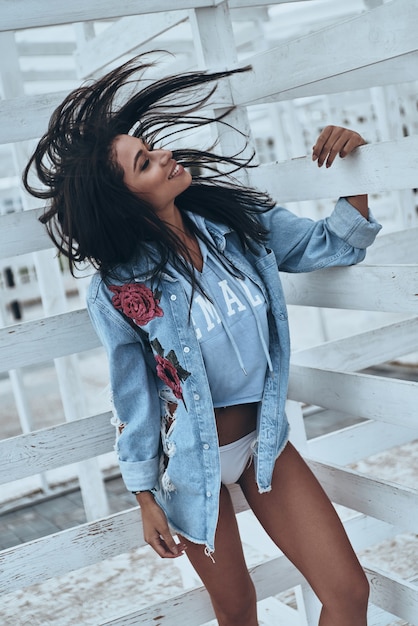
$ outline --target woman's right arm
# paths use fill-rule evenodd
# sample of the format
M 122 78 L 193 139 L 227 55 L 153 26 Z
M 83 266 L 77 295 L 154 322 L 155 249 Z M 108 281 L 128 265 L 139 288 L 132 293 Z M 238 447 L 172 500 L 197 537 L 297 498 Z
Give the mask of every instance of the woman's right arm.
M 116 450 L 123 480 L 128 490 L 135 493 L 141 511 L 145 541 L 163 558 L 174 558 L 181 555 L 185 546 L 176 543 L 170 532 L 165 514 L 153 497 L 151 490 L 156 486 L 158 479 L 160 444 L 160 403 L 154 375 L 146 361 L 145 352 L 147 348 L 138 333 L 121 314 L 115 310 L 109 299 L 98 291 L 106 289 L 102 282 L 101 289 L 97 287 L 97 279 L 93 279 L 87 300 L 87 306 L 92 323 L 107 352 L 117 434 Z
M 160 507 L 155 501 L 153 496 L 150 491 L 136 493 L 137 501 L 141 509 L 144 539 L 155 551 L 161 558 L 175 558 L 182 555 L 187 546 L 182 543 L 176 543 L 169 529 L 165 514 Z

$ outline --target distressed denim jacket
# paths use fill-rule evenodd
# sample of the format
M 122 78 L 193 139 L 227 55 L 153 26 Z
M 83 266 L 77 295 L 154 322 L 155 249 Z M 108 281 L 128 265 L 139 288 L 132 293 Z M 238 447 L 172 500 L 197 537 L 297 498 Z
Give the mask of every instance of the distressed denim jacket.
M 220 486 L 220 467 L 218 441 L 210 390 L 200 349 L 193 325 L 188 319 L 189 305 L 180 281 L 164 273 L 156 286 L 151 283 L 146 262 L 140 258 L 118 268 L 118 279 L 106 284 L 97 273 L 91 281 L 87 303 L 92 322 L 108 354 L 117 432 L 116 449 L 124 482 L 130 491 L 152 490 L 172 529 L 194 542 L 204 544 L 209 554 L 213 551 L 218 514 Z M 258 246 L 256 252 L 243 252 L 237 236 L 228 227 L 206 220 L 207 227 L 218 249 L 237 268 L 262 288 L 269 306 L 270 355 L 274 371 L 267 371 L 262 401 L 259 406 L 254 461 L 256 479 L 260 493 L 270 491 L 274 463 L 288 440 L 288 424 L 285 413 L 290 354 L 290 346 L 286 306 L 278 271 L 305 272 L 331 266 L 356 264 L 365 258 L 365 248 L 372 243 L 381 227 L 370 214 L 368 222 L 344 199 L 340 199 L 329 217 L 316 222 L 299 217 L 280 207 L 261 215 L 260 219 L 270 232 L 267 246 Z

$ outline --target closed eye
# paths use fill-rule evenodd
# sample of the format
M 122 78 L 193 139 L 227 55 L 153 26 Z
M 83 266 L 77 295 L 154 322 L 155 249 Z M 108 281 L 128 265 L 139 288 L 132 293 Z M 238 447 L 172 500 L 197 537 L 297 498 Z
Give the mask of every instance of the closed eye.
M 142 165 L 140 169 L 142 170 L 140 171 L 143 171 L 147 169 L 149 165 L 150 162 L 149 159 L 146 159 Z

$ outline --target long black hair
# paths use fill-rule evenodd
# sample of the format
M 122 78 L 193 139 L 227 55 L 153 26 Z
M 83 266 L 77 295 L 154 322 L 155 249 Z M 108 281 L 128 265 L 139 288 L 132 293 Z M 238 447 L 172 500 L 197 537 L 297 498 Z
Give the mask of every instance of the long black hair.
M 123 182 L 123 170 L 115 161 L 112 145 L 118 134 L 131 134 L 141 138 L 152 147 L 158 142 L 160 146 L 185 129 L 194 129 L 217 121 L 230 126 L 225 119 L 232 108 L 211 119 L 197 113 L 208 103 L 216 88 L 216 81 L 235 73 L 246 71 L 249 67 L 209 73 L 204 71 L 191 72 L 146 82 L 142 73 L 153 65 L 140 55 L 111 71 L 101 78 L 72 91 L 52 115 L 47 131 L 40 140 L 23 173 L 23 183 L 29 193 L 48 202 L 40 221 L 45 225 L 52 240 L 60 252 L 68 258 L 70 270 L 73 274 L 78 264 L 87 261 L 100 271 L 104 278 L 114 267 L 130 260 L 137 253 L 148 255 L 156 276 L 168 260 L 173 259 L 182 272 L 194 280 L 187 251 L 173 231 L 157 216 L 152 207 L 129 190 Z M 243 159 L 242 152 L 229 156 L 218 155 L 211 147 L 207 150 L 185 149 L 173 150 L 173 157 L 192 172 L 192 184 L 176 198 L 176 205 L 182 213 L 189 231 L 201 237 L 193 221 L 187 218 L 185 211 L 191 211 L 227 225 L 237 233 L 243 246 L 251 246 L 253 242 L 262 242 L 267 234 L 257 218 L 258 212 L 270 209 L 274 203 L 267 194 L 238 183 L 233 176 L 236 171 L 252 165 L 253 155 Z M 40 190 L 29 183 L 29 173 L 33 165 L 44 187 Z M 141 80 L 143 87 L 123 100 L 123 93 Z M 203 95 L 199 87 L 209 82 L 215 82 Z

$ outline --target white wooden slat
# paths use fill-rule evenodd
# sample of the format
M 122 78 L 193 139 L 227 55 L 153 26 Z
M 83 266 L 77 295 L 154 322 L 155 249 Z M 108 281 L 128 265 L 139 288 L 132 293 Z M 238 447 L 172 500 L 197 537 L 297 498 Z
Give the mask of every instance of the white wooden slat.
M 389 450 L 394 447 L 406 444 L 418 438 L 418 426 L 414 429 L 402 427 L 398 424 L 389 424 L 370 420 L 307 440 L 308 455 L 326 463 L 344 465 L 354 463 L 373 455 Z
M 0 552 L 0 589 L 5 593 L 81 568 L 144 545 L 141 516 L 139 508 L 135 507 L 128 510 L 97 521 L 88 523 L 53 534 Z M 56 554 L 62 555 L 58 560 Z
M 222 0 L 177 0 L 174 7 L 172 0 L 122 0 L 116 3 L 112 0 L 90 0 L 87 4 L 81 0 L 73 0 L 70 4 L 64 0 L 57 0 L 52 5 L 46 0 L 0 0 L 0 11 L 2 15 L 2 20 L 0 24 L 0 31 L 14 30 L 83 21 L 97 20 L 122 17 L 122 16 L 170 11 L 174 10 L 190 9 L 207 6 L 216 6 Z M 266 6 L 288 2 L 298 2 L 301 0 L 271 0 L 267 2 L 263 0 L 230 0 L 231 8 Z
M 411 189 L 418 186 L 418 136 L 411 136 L 397 141 L 383 142 L 363 146 L 344 159 L 336 159 L 331 168 L 319 167 L 312 161 L 310 156 L 293 159 L 284 162 L 267 164 L 250 171 L 250 179 L 253 185 L 262 189 L 268 190 L 279 203 L 326 198 L 336 198 L 349 195 L 379 193 L 395 189 Z
M 91 0 L 87 3 L 83 0 L 72 0 L 71 4 L 63 0 L 57 0 L 52 4 L 45 0 L 0 0 L 0 9 L 2 19 L 0 25 L 0 31 L 14 30 L 29 28 L 87 21 L 108 19 L 126 16 L 186 9 L 205 6 L 216 6 L 220 0 L 177 0 L 174 6 L 172 0 L 121 0 L 117 2 L 110 0 Z
M 47 94 L 39 94 L 27 96 L 21 96 L 0 101 L 0 144 L 16 142 L 40 137 L 46 131 L 49 120 L 53 111 L 63 100 L 68 92 L 63 91 Z
M 189 14 L 184 11 L 175 11 L 173 12 L 164 12 L 159 14 L 123 17 L 99 35 L 89 40 L 82 46 L 78 46 L 75 56 L 79 76 L 85 77 L 94 73 L 116 59 L 135 50 L 171 28 L 185 21 Z
M 368 476 L 340 466 L 326 464 L 310 459 L 306 459 L 308 464 L 322 485 L 329 498 L 334 502 L 379 519 L 404 530 L 416 532 L 418 523 L 418 491 L 398 484 Z
M 95 522 L 92 522 L 32 541 L 0 552 L 0 588 L 6 593 L 55 577 L 144 545 L 140 512 L 136 507 Z M 284 556 L 274 559 L 273 572 L 271 562 L 251 569 L 253 578 L 258 588 L 258 597 L 261 599 L 278 593 L 303 582 L 303 578 Z M 378 542 L 393 536 L 393 530 L 382 522 L 359 515 L 345 522 L 345 527 L 355 549 L 362 549 L 365 545 L 366 536 L 371 536 Z M 239 488 L 235 486 L 231 489 L 235 512 L 249 508 Z M 116 621 L 108 623 L 121 624 L 138 624 L 151 622 L 127 621 Z M 153 612 L 152 607 L 139 612 L 148 618 Z M 165 606 L 176 605 L 172 598 Z M 66 557 L 59 559 L 54 556 L 58 553 Z M 138 613 L 127 617 L 133 620 Z
M 379 236 L 367 253 L 367 264 L 389 264 L 418 263 L 418 248 L 417 244 L 418 238 L 418 228 L 409 228 L 407 229 L 393 232 Z
M 43 210 L 29 210 L 4 215 L 0 217 L 0 259 L 4 259 L 28 253 L 51 248 L 53 244 L 48 236 L 45 227 L 37 220 Z
M 417 414 L 418 383 L 414 382 L 370 375 L 334 371 L 296 365 L 291 365 L 288 395 L 289 399 L 337 410 L 343 409 L 346 413 L 356 416 L 396 424 L 414 429 L 417 427 Z
M 88 312 L 84 309 L 57 315 L 34 321 L 17 324 L 0 329 L 0 371 L 6 371 L 24 366 L 32 365 L 50 361 L 55 358 L 95 348 L 101 345 L 89 320 Z
M 283 274 L 282 279 L 285 296 L 288 304 L 371 311 L 393 312 L 414 314 L 418 313 L 417 281 L 418 273 L 418 267 L 414 265 L 369 266 L 364 263 L 359 265 L 343 268 L 336 267 L 316 271 L 311 273 L 291 274 Z M 415 343 L 411 337 L 411 348 L 408 353 L 416 349 Z
M 394 574 L 383 571 L 375 567 L 367 567 L 367 564 L 365 570 L 370 583 L 370 596 L 372 602 L 390 613 L 407 621 L 412 624 L 418 624 L 418 585 L 405 580 Z
M 390 2 L 358 16 L 324 28 L 307 36 L 287 42 L 276 48 L 245 59 L 253 68 L 252 72 L 230 78 L 235 104 L 246 104 L 276 100 L 285 91 L 353 70 L 416 51 L 418 47 L 414 25 L 418 19 L 418 6 L 414 0 L 402 0 L 402 2 Z M 342 46 L 341 41 L 350 41 L 350 46 Z M 395 24 L 396 28 L 388 29 L 387 24 Z M 253 89 L 256 82 L 258 89 Z
M 161 623 L 174 624 L 181 622 L 183 626 L 197 626 L 214 617 L 208 598 L 203 586 L 196 589 L 145 608 L 106 622 L 101 626 L 136 626 L 141 624 L 146 625 L 161 620 Z M 258 602 L 303 582 L 303 578 L 282 555 L 249 569 L 256 587 Z M 406 599 L 408 606 L 406 613 L 410 612 L 409 606 L 414 606 L 416 601 L 416 590 L 411 583 L 407 583 L 403 586 L 401 581 L 395 576 L 379 571 L 371 567 L 367 567 L 366 572 L 373 585 L 373 600 L 394 604 L 390 598 L 394 587 L 401 585 L 402 596 Z M 396 613 L 404 618 L 403 611 Z M 383 594 L 382 587 L 386 587 Z
M 401 355 L 408 354 L 411 350 L 414 340 L 418 335 L 418 316 L 408 319 L 392 323 L 360 333 L 340 339 L 326 342 L 310 348 L 294 352 L 291 358 L 293 363 L 304 366 L 318 367 L 346 371 L 355 371 L 398 358 Z M 367 350 L 363 349 L 367 345 Z
M 145 545 L 142 530 L 142 523 L 138 506 L 120 513 L 114 514 L 103 519 L 58 532 L 24 544 L 19 545 L 0 552 L 0 590 L 5 593 L 69 572 Z M 236 514 L 249 508 L 239 487 L 235 485 L 230 488 Z M 68 554 L 68 558 L 55 559 L 56 554 Z
M 113 448 L 115 436 L 114 428 L 110 423 L 112 412 L 107 412 L 32 432 L 8 439 L 0 440 L 0 484 L 23 478 L 69 464 L 78 462 L 110 452 Z
M 298 98 L 328 95 L 354 90 L 367 89 L 374 87 L 417 81 L 416 67 L 418 62 L 418 52 L 411 52 L 392 58 L 386 59 L 368 66 L 353 69 L 337 75 L 304 84 L 298 87 L 287 89 L 278 93 L 276 100 L 283 101 Z
M 184 626 L 197 626 L 213 618 L 214 614 L 208 596 L 203 587 L 185 593 L 173 599 L 160 602 L 148 607 L 119 618 L 105 622 L 102 626 L 131 626 L 148 625 L 153 623 L 170 624 L 176 624 L 180 623 Z M 300 584 L 303 580 L 301 575 L 285 557 L 280 556 L 249 569 L 256 587 L 258 601 Z
M 367 618 L 367 626 L 386 626 L 395 620 L 395 616 L 374 605 L 369 603 Z
M 63 99 L 67 92 L 59 92 L 47 94 L 33 95 L 0 102 L 0 143 L 8 143 L 41 136 L 45 130 L 52 111 Z M 332 77 L 315 82 L 281 93 L 276 99 L 290 99 L 327 93 L 333 93 L 343 90 L 373 86 L 376 82 L 380 85 L 393 83 L 392 74 L 397 76 L 399 82 L 416 79 L 414 64 L 418 54 L 412 52 L 409 58 L 401 57 L 381 62 L 382 70 L 378 75 L 383 77 L 376 81 L 374 69 L 369 67 L 356 69 L 346 73 L 343 78 L 339 77 Z M 221 84 L 217 90 L 217 101 L 224 106 L 230 105 L 232 101 L 229 89 Z M 80 72 L 82 76 L 91 72 L 94 65 L 94 59 L 89 59 L 86 55 L 81 59 Z M 104 57 L 101 66 L 109 61 L 102 50 Z

